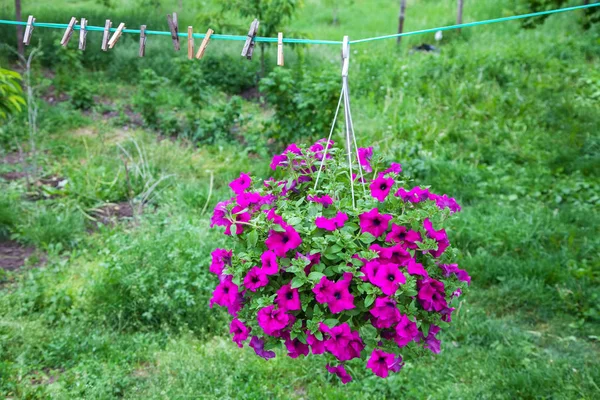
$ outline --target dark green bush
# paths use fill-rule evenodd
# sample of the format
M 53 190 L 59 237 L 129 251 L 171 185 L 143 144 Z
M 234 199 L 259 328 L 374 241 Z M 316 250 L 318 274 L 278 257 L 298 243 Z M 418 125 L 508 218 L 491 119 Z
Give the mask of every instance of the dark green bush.
M 94 100 L 95 86 L 90 82 L 86 80 L 80 80 L 72 84 L 72 87 L 69 93 L 71 97 L 71 103 L 74 108 L 81 110 L 90 110 L 94 105 Z
M 260 82 L 261 92 L 276 111 L 267 128 L 270 137 L 281 145 L 285 145 L 297 140 L 308 141 L 320 138 L 328 134 L 337 106 L 341 84 L 339 75 L 329 70 L 316 70 L 308 71 L 301 75 L 286 69 L 276 69 Z
M 210 144 L 218 142 L 231 142 L 236 140 L 236 136 L 246 121 L 242 115 L 242 99 L 237 96 L 233 96 L 230 101 L 216 107 L 213 113 L 208 117 L 199 119 L 193 122 L 193 127 L 194 131 L 190 134 L 190 139 L 203 144 Z

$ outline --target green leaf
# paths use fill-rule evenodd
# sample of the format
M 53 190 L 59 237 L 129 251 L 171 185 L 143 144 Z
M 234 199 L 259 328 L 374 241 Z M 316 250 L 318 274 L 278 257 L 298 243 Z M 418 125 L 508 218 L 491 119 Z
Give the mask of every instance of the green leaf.
M 305 281 L 306 282 L 304 278 L 300 277 L 296 277 L 292 279 L 291 284 L 291 288 L 293 289 L 298 288 L 304 285 Z
M 333 319 L 327 319 L 322 322 L 330 328 L 333 327 L 339 323 L 339 320 L 337 319 L 331 318 Z
M 253 248 L 256 246 L 258 239 L 258 232 L 255 230 L 254 230 L 250 232 L 247 237 L 248 239 L 248 248 Z
M 375 300 L 375 295 L 373 294 L 369 294 L 365 299 L 364 303 L 365 307 L 368 307 L 373 304 Z
M 362 234 L 359 239 L 360 241 L 366 244 L 370 244 L 374 242 L 377 239 L 373 235 L 367 232 L 366 232 Z
M 308 279 L 315 282 L 320 281 L 322 277 L 326 277 L 324 276 L 326 275 L 320 272 L 313 271 L 308 275 Z

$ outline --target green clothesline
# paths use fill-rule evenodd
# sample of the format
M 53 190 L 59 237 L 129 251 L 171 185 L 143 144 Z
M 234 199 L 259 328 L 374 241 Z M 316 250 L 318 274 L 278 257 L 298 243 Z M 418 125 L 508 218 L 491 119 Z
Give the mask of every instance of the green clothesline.
M 350 44 L 354 44 L 386 39 L 408 36 L 465 28 L 515 20 L 572 11 L 592 8 L 600 6 L 600 3 L 594 3 L 585 5 L 569 7 L 558 9 L 518 15 L 500 18 L 447 26 L 382 36 L 349 41 Z M 303 39 L 284 38 L 283 43 L 302 44 L 315 44 L 340 45 L 343 41 Z M 211 39 L 219 40 L 245 41 L 248 36 L 234 35 L 212 34 Z M 40 23 L 36 22 L 32 25 L 36 27 L 58 29 L 66 29 L 69 24 L 51 23 Z M 145 30 L 146 35 L 154 35 L 171 36 L 170 31 L 159 31 Z M 260 37 L 255 37 L 255 42 L 260 42 L 277 43 L 278 38 Z M 21 25 L 26 26 L 27 22 L 7 20 L 0 20 L 0 24 L 13 25 Z M 86 31 L 104 31 L 104 27 L 91 26 L 87 26 Z M 124 29 L 122 33 L 128 33 L 139 34 L 141 30 L 135 29 Z M 193 38 L 204 38 L 207 34 L 193 34 Z M 177 33 L 181 37 L 187 37 L 188 33 Z M 80 25 L 75 25 L 74 30 L 80 30 Z M 115 28 L 110 28 L 111 33 L 117 30 Z

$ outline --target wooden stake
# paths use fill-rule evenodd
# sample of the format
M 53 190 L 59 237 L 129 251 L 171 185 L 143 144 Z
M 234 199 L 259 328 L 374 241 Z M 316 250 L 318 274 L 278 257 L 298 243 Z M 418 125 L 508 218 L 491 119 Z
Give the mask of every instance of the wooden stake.
M 67 46 L 73 33 L 74 26 L 77 22 L 77 19 L 74 17 L 72 17 L 65 32 L 61 41 L 61 45 L 65 47 Z
M 402 34 L 403 32 L 403 28 L 405 19 L 406 1 L 407 0 L 401 0 L 400 3 L 399 23 L 398 28 L 398 34 Z M 397 44 L 400 45 L 402 37 L 398 35 L 397 40 Z
M 122 33 L 123 29 L 125 29 L 125 23 L 120 23 L 117 29 L 114 33 L 108 43 L 110 49 L 112 49 L 115 45 L 119 39 Z
M 86 27 L 87 29 L 87 19 L 83 18 L 81 19 L 80 28 L 79 49 L 80 50 L 85 50 L 86 46 L 86 42 L 87 32 Z
M 193 59 L 194 53 L 194 43 L 193 32 L 193 28 L 192 26 L 188 26 L 188 59 L 191 60 Z
M 284 62 L 283 43 L 283 33 L 279 31 L 278 36 L 278 46 L 277 65 L 280 66 L 284 66 Z
M 173 12 L 173 15 L 167 15 L 168 24 L 170 29 L 172 39 L 175 50 L 178 51 L 180 50 L 180 46 L 178 32 L 178 25 L 177 14 Z
M 202 58 L 209 43 L 211 35 L 215 32 L 213 30 L 209 28 L 204 38 L 196 55 L 197 60 L 198 59 L 202 59 Z
M 457 19 L 457 25 L 458 25 L 462 24 L 463 18 L 463 8 L 464 4 L 463 0 L 458 0 Z M 459 28 L 457 30 L 459 34 L 461 31 L 461 29 Z
M 110 20 L 106 20 L 105 25 L 103 36 L 102 44 L 101 48 L 104 52 L 108 50 L 108 43 L 110 35 L 110 30 L 112 26 L 112 22 Z
M 146 25 L 141 25 L 140 30 L 140 40 L 139 57 L 143 57 L 145 56 L 146 36 L 145 29 L 146 31 Z
M 33 24 L 35 23 L 35 19 L 31 14 L 28 18 L 27 24 L 25 32 L 23 39 L 23 43 L 28 46 L 30 43 L 31 38 L 34 27 Z

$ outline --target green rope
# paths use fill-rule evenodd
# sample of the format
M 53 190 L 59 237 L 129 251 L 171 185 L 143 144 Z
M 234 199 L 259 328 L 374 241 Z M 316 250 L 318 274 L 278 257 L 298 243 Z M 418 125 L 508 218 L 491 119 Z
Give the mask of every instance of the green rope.
M 491 24 L 516 20 L 571 11 L 586 9 L 600 6 L 600 3 L 583 5 L 519 15 L 447 26 L 382 36 L 349 41 L 350 44 L 355 44 L 379 40 L 430 33 L 471 27 Z M 282 42 L 293 44 L 317 44 L 338 45 L 342 44 L 342 41 L 304 39 L 284 38 Z M 248 37 L 240 35 L 233 35 L 213 34 L 210 38 L 216 40 L 245 41 Z M 64 29 L 68 27 L 68 24 L 51 23 L 39 23 L 37 22 L 32 25 L 36 27 L 58 29 Z M 170 31 L 159 31 L 145 30 L 146 35 L 154 35 L 171 36 Z M 26 26 L 27 22 L 7 20 L 0 20 L 0 24 Z M 279 39 L 266 37 L 254 37 L 256 42 L 276 43 Z M 104 31 L 104 27 L 91 26 L 87 26 L 86 31 Z M 123 33 L 139 34 L 141 30 L 133 29 L 124 29 Z M 193 34 L 193 38 L 204 38 L 207 34 Z M 181 37 L 187 37 L 188 33 L 177 33 Z M 75 25 L 73 30 L 80 30 L 80 25 Z M 114 32 L 117 28 L 111 28 L 110 31 Z

